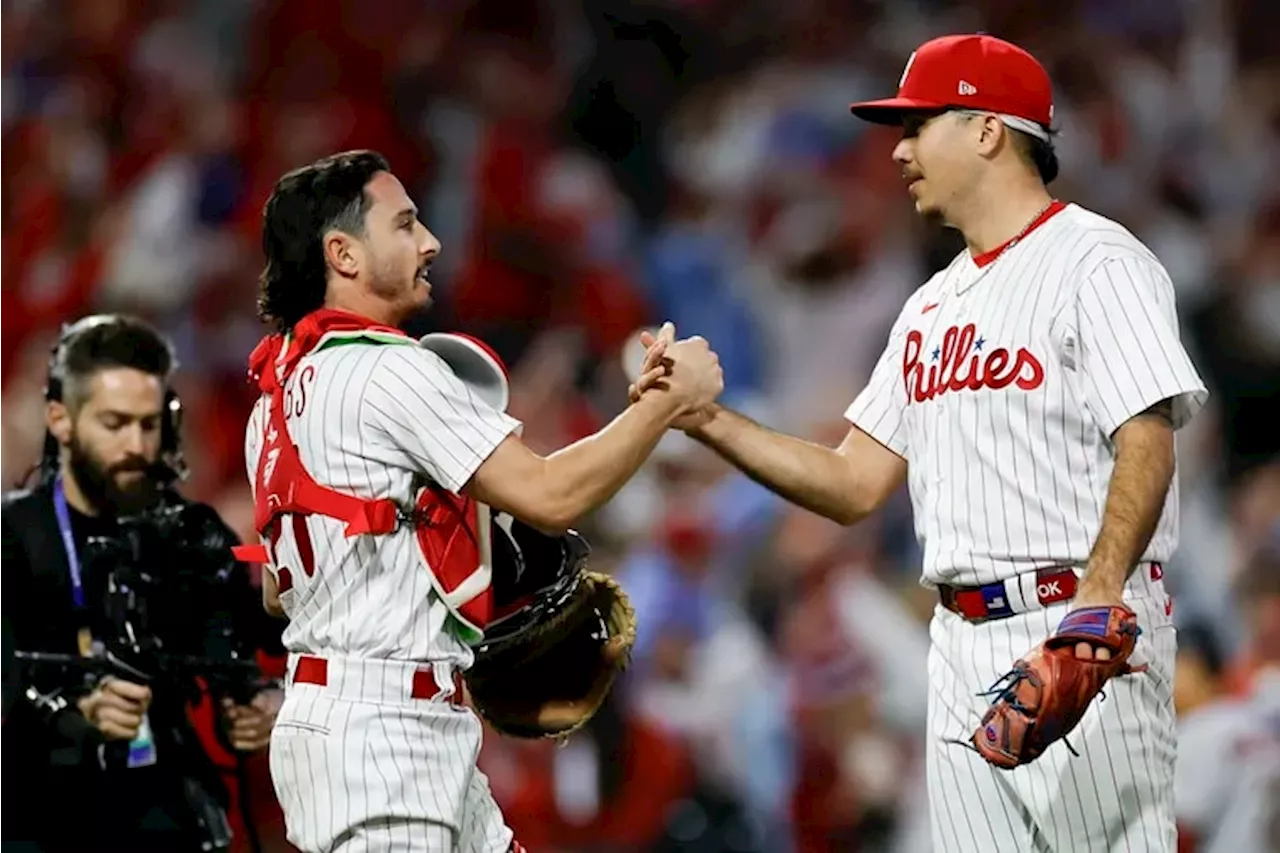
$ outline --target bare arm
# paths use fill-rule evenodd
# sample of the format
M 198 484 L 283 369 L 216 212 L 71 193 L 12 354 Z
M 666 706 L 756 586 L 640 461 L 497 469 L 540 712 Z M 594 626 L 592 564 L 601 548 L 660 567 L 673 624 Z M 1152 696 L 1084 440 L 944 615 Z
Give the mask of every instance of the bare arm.
M 577 519 L 605 503 L 643 464 L 667 429 L 680 417 L 707 405 L 723 390 L 723 374 L 717 358 L 703 338 L 696 337 L 671 345 L 672 365 L 654 369 L 668 377 L 663 386 L 668 390 L 649 393 L 637 400 L 602 430 L 544 458 L 534 453 L 516 437 L 508 435 L 478 468 L 463 490 L 470 496 L 546 531 L 563 531 Z M 668 341 L 675 329 L 664 329 Z
M 263 607 L 271 616 L 282 617 L 286 615 L 279 599 L 277 582 L 273 573 L 264 566 L 261 573 L 261 580 Z
M 684 411 L 679 399 L 671 394 L 650 393 L 621 413 L 605 428 L 546 457 L 536 454 L 513 434 L 502 441 L 476 471 L 465 489 L 467 495 L 546 531 L 561 531 L 571 526 L 575 520 L 606 502 L 642 465 L 674 419 Z
M 1117 603 L 1121 600 L 1125 583 L 1151 539 L 1160 517 L 1174 472 L 1175 464 L 1171 401 L 1165 400 L 1123 423 L 1115 432 L 1116 460 L 1109 484 L 1102 525 L 1094 544 L 1076 600 L 1077 605 Z
M 838 448 L 833 448 L 773 431 L 740 414 L 715 405 L 709 419 L 688 431 L 690 435 L 708 446 L 752 479 L 797 505 L 845 525 L 854 524 L 878 509 L 906 479 L 907 462 L 856 427 L 852 427 Z

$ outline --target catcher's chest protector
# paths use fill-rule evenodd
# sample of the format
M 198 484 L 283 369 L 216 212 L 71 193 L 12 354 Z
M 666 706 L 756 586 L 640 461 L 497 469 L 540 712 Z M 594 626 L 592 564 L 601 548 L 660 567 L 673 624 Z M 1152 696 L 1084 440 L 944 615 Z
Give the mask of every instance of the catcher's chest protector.
M 278 342 L 262 352 L 255 351 L 254 364 L 261 366 L 259 388 L 270 396 L 269 413 L 256 473 L 255 526 L 263 541 L 260 545 L 236 548 L 237 559 L 271 564 L 283 591 L 290 585 L 290 568 L 276 564 L 274 548 L 284 522 L 301 527 L 307 515 L 319 515 L 345 522 L 345 536 L 389 534 L 402 522 L 414 524 L 420 550 L 433 575 L 433 583 L 452 613 L 462 624 L 468 642 L 479 638 L 493 616 L 493 605 L 489 509 L 486 505 L 431 484 L 419 492 L 413 513 L 405 513 L 392 499 L 368 499 L 341 493 L 317 483 L 306 470 L 289 435 L 285 419 L 284 386 L 302 356 L 317 348 Z M 381 330 L 375 339 L 356 331 L 343 342 L 395 346 L 401 341 L 384 339 L 391 332 L 413 347 L 418 343 L 394 330 Z M 325 332 L 326 343 L 339 333 Z M 283 360 L 283 367 L 277 376 L 276 362 Z

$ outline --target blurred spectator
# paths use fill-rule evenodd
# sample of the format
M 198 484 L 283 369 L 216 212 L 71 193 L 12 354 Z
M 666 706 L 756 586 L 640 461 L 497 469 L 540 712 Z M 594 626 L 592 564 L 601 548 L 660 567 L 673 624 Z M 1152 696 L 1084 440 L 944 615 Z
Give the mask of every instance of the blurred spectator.
M 553 743 L 514 741 L 489 733 L 482 748 L 481 759 L 495 796 L 502 803 L 512 829 L 535 850 L 649 850 L 666 834 L 669 811 L 691 790 L 692 765 L 689 754 L 679 741 L 627 711 L 623 692 L 616 689 L 591 723 L 560 749 Z
M 1202 628 L 1181 631 L 1175 698 L 1179 720 L 1179 758 L 1175 795 L 1178 805 L 1179 853 L 1238 853 L 1277 849 L 1280 844 L 1280 555 L 1275 544 L 1255 558 L 1242 576 L 1239 591 L 1245 612 L 1250 640 L 1248 687 L 1238 696 L 1228 695 L 1221 654 L 1212 633 Z

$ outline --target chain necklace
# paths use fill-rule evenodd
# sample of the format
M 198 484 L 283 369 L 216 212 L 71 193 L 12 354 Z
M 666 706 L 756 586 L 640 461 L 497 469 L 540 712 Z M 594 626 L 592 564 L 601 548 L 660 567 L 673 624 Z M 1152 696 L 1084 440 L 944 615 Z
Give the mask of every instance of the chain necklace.
M 1051 197 L 1049 202 L 1036 213 L 1027 223 L 1022 230 L 1000 248 L 999 253 L 1001 254 L 1013 248 L 1022 239 L 1028 234 L 1040 219 L 1058 200 Z
M 1060 203 L 1058 199 L 1052 197 L 1049 202 L 1037 212 L 1013 238 L 996 248 L 975 256 L 966 253 L 972 265 L 977 267 L 971 274 L 963 275 L 952 286 L 957 294 L 965 291 L 986 277 L 997 261 L 1029 234 L 1040 221 L 1042 217 L 1056 205 Z

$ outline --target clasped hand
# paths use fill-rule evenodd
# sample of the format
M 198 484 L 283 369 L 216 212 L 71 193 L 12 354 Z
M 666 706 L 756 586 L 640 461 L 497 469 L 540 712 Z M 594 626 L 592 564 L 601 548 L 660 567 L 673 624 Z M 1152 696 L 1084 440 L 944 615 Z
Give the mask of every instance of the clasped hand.
M 717 356 L 703 337 L 697 335 L 677 342 L 673 323 L 666 322 L 656 335 L 646 331 L 641 333 L 640 342 L 647 350 L 639 374 L 628 390 L 630 399 L 633 404 L 651 389 L 675 395 L 682 403 L 680 413 L 672 425 L 677 429 L 690 430 L 706 422 L 711 417 L 711 406 L 724 388 L 723 372 Z

